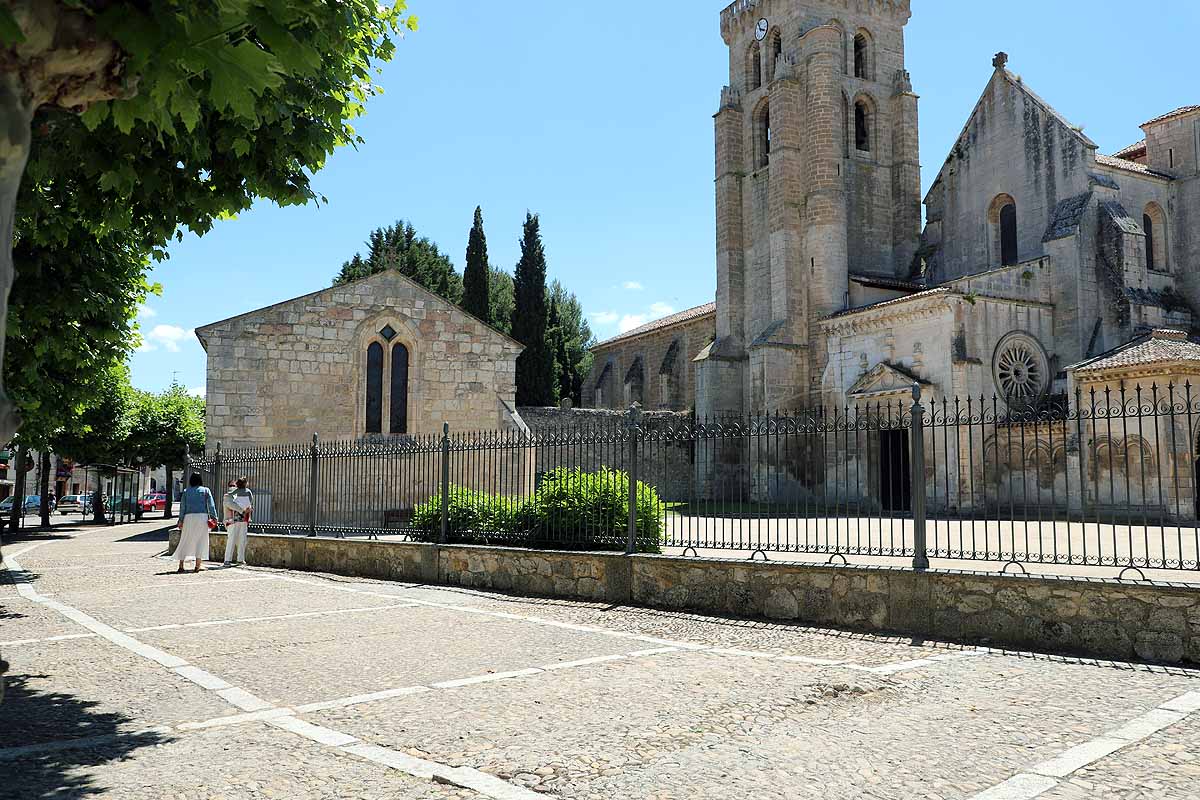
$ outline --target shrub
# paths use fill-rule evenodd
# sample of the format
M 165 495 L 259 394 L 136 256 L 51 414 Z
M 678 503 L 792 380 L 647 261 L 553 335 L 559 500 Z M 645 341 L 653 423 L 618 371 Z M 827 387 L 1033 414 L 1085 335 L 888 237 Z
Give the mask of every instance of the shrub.
M 608 469 L 592 472 L 560 468 L 545 475 L 533 496 L 524 501 L 480 492 L 459 486 L 450 486 L 448 508 L 448 540 L 453 543 L 480 544 L 507 544 L 545 549 L 590 550 L 625 550 L 627 537 L 629 480 L 627 473 Z M 637 491 L 638 522 L 635 542 L 638 552 L 659 552 L 665 507 L 652 487 L 639 481 Z M 413 526 L 420 531 L 418 538 L 423 541 L 438 541 L 441 529 L 441 498 L 435 495 L 414 510 Z

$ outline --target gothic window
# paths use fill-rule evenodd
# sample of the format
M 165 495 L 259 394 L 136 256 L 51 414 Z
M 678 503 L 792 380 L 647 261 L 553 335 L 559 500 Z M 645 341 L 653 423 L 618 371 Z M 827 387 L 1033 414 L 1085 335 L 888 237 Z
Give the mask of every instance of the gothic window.
M 760 169 L 769 165 L 772 135 L 769 103 L 765 99 L 759 107 L 754 116 L 754 131 L 755 135 L 754 156 L 754 169 Z
M 1165 215 L 1161 207 L 1156 203 L 1150 203 L 1145 209 L 1143 217 L 1143 227 L 1145 232 L 1146 252 L 1147 269 L 1163 272 L 1168 270 L 1166 223 Z
M 1039 400 L 1047 388 L 1049 373 L 1048 361 L 1040 344 L 1031 336 L 1017 331 L 1002 338 L 993 356 L 993 375 L 997 389 L 1008 405 L 1018 407 L 1029 406 Z
M 783 50 L 782 36 L 779 30 L 775 29 L 769 38 L 769 43 L 767 53 L 768 58 L 767 69 L 768 82 L 773 81 L 776 76 L 776 69 L 779 58 L 782 54 Z
M 403 343 L 397 342 L 392 347 L 390 386 L 390 434 L 406 434 L 408 430 L 408 389 L 409 355 L 408 349 Z
M 854 115 L 855 119 L 855 148 L 861 152 L 869 152 L 871 148 L 871 112 L 865 101 L 860 100 L 855 103 Z
M 366 434 L 377 434 L 382 433 L 382 427 L 384 352 L 383 345 L 378 342 L 372 342 L 367 349 L 366 390 Z
M 761 50 L 759 45 L 756 41 L 750 48 L 748 53 L 746 66 L 748 91 L 754 91 L 761 88 L 763 80 Z
M 873 63 L 872 41 L 869 33 L 861 29 L 854 38 L 854 77 L 866 80 L 872 79 Z

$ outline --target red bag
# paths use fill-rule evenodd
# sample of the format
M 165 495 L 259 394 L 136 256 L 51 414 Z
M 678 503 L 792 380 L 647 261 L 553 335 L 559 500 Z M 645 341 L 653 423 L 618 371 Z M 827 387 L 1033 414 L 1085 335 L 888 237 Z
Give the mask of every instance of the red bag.
M 208 526 L 210 531 L 216 531 L 218 528 L 218 521 L 209 517 L 208 522 Z

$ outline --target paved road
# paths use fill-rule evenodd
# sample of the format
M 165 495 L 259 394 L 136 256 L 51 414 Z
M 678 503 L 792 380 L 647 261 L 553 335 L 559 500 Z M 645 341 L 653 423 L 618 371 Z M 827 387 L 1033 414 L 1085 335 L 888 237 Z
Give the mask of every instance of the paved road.
M 1168 799 L 1200 797 L 1200 673 L 1138 665 L 1097 663 L 800 627 L 260 569 L 216 569 L 177 577 L 151 524 L 4 545 L 8 571 L 0 585 L 0 649 L 13 665 L 9 692 L 0 710 L 0 794 L 7 800 L 34 798 L 417 798 L 728 800 L 802 798 Z

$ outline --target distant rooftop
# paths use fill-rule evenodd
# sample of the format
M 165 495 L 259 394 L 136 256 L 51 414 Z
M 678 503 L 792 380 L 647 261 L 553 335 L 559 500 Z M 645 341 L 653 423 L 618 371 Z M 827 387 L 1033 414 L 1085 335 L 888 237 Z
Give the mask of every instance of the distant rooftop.
M 1190 340 L 1187 331 L 1160 329 L 1147 334 L 1087 361 L 1082 362 L 1071 368 L 1078 372 L 1090 372 L 1113 369 L 1147 366 L 1185 361 L 1200 362 L 1200 344 Z
M 1200 111 L 1200 105 L 1190 105 L 1181 107 L 1143 123 L 1143 127 L 1161 122 L 1172 118 L 1196 111 Z
M 597 344 L 594 349 L 637 337 L 679 324 L 695 320 L 710 314 L 715 314 L 716 306 L 715 302 L 703 305 L 675 313 L 650 322 Z
M 1171 176 L 1153 169 L 1140 163 L 1117 157 L 1104 155 L 1097 153 L 1095 157 L 1097 164 L 1114 168 L 1162 178 L 1171 178 Z
M 1111 156 L 1120 159 L 1132 160 L 1145 155 L 1147 150 L 1147 144 L 1145 139 L 1141 140 L 1118 151 Z

